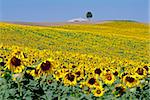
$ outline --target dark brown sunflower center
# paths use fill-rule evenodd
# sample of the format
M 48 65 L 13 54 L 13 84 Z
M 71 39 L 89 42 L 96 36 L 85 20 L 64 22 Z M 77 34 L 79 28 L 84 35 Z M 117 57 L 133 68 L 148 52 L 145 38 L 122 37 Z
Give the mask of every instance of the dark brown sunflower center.
M 136 71 L 139 75 L 143 75 L 144 70 L 142 68 L 138 68 L 138 70 Z
M 71 82 L 74 81 L 75 77 L 75 76 L 70 73 L 66 75 L 67 79 L 71 81 Z
M 112 77 L 111 74 L 106 74 L 106 79 L 110 81 L 111 79 L 112 81 Z
M 78 72 L 74 73 L 77 75 L 78 78 L 81 74 L 79 70 Z
M 72 65 L 72 68 L 76 68 L 76 66 L 74 65 Z
M 126 81 L 130 82 L 130 83 L 134 82 L 135 79 L 131 77 L 127 76 L 126 79 Z
M 96 92 L 97 94 L 101 94 L 101 90 L 97 90 Z
M 92 85 L 95 84 L 96 80 L 93 78 L 92 78 L 87 82 Z
M 2 62 L 0 62 L 0 66 L 3 66 L 7 63 Z
M 41 65 L 41 69 L 44 71 L 46 71 L 50 69 L 51 65 L 52 64 L 48 61 L 47 60 L 45 64 L 44 61 Z
M 118 72 L 116 71 L 113 73 L 116 77 L 118 74 Z
M 13 57 L 10 62 L 11 62 L 12 65 L 16 67 L 21 65 L 21 60 L 15 57 Z
M 66 68 L 66 66 L 63 66 L 63 68 Z
M 98 69 L 95 69 L 95 74 L 99 74 L 100 76 L 101 72 L 100 68 L 96 68 Z

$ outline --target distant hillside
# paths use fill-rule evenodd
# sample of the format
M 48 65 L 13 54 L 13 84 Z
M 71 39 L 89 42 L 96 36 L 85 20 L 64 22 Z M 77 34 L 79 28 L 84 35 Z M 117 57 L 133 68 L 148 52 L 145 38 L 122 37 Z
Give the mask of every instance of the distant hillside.
M 116 22 L 127 23 L 125 22 L 130 23 L 128 22 L 135 23 L 139 23 L 139 24 L 141 23 L 136 21 L 130 20 L 103 20 L 101 21 L 89 21 L 91 22 L 87 21 L 82 21 L 84 22 L 80 21 L 76 21 L 72 22 L 74 21 L 64 22 L 5 22 L 8 23 L 17 24 L 24 25 L 39 26 L 59 26 L 63 25 L 76 24 L 92 24 L 105 23 L 109 23 Z
M 147 24 L 139 23 L 135 22 L 117 21 L 112 21 L 108 22 L 99 23 L 91 24 L 69 24 L 57 26 L 42 27 L 38 26 L 32 26 L 20 25 L 4 23 L 0 23 L 0 28 L 1 32 L 0 36 L 1 44 L 8 45 L 14 45 L 38 49 L 40 50 L 44 50 L 44 49 L 48 50 L 57 51 L 66 51 L 73 52 L 84 53 L 108 56 L 115 56 L 128 58 L 133 59 L 139 59 L 148 60 L 149 58 L 149 51 L 148 47 L 149 43 L 149 36 L 150 32 L 148 31 L 149 27 Z

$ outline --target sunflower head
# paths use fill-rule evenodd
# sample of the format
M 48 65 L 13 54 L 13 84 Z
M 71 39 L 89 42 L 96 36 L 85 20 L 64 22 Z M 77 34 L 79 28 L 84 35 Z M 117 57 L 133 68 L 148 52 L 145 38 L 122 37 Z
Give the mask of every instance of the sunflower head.
M 94 71 L 94 73 L 100 75 L 102 71 L 101 70 L 100 68 L 96 68 Z
M 47 75 L 52 74 L 54 67 L 55 64 L 53 64 L 55 63 L 49 60 L 47 60 L 43 62 L 38 65 L 37 69 L 39 70 L 39 74 L 43 75 Z
M 76 65 L 72 65 L 72 68 L 76 68 L 77 66 Z
M 17 56 L 13 56 L 13 57 L 9 59 L 9 60 L 6 64 L 7 68 L 11 71 L 15 73 L 19 73 L 23 71 L 24 67 L 22 64 L 22 63 L 21 59 L 16 57 Z
M 113 94 L 114 94 L 118 97 L 123 95 L 124 94 L 126 89 L 125 86 L 121 85 L 123 84 L 118 84 L 116 85 L 115 86 L 115 90 L 114 88 Z
M 138 68 L 136 72 L 137 73 L 140 75 L 144 75 L 144 69 L 142 68 Z
M 150 75 L 150 64 L 146 64 L 148 65 L 144 65 L 144 67 L 143 68 L 148 72 L 146 73 Z
M 96 88 L 93 92 L 94 96 L 99 97 L 103 96 L 104 92 L 104 88 L 101 86 L 100 86 L 96 87 Z
M 86 84 L 89 88 L 93 88 L 99 85 L 98 81 L 95 77 L 91 76 L 92 77 L 89 77 Z
M 50 62 L 48 61 L 44 62 L 40 65 L 42 71 L 48 71 L 52 66 Z
M 76 74 L 77 78 L 80 77 L 81 73 L 82 72 L 78 71 L 74 74 Z
M 77 81 L 84 80 L 85 76 L 84 78 L 84 70 L 83 69 L 79 67 L 76 71 L 75 69 L 75 73 L 77 80 Z
M 71 82 L 73 82 L 75 78 L 75 75 L 74 75 L 70 73 L 68 73 L 68 75 L 67 73 L 65 77 Z
M 116 76 L 118 76 L 118 71 L 115 71 L 113 74 Z
M 69 72 L 69 73 L 66 74 L 64 78 L 64 84 L 67 85 L 76 85 L 76 78 L 75 74 Z
M 88 84 L 93 85 L 96 83 L 96 79 L 95 78 L 91 78 L 88 80 Z
M 127 76 L 125 80 L 128 82 L 132 83 L 136 80 L 132 77 Z
M 108 74 L 105 75 L 105 76 L 108 81 L 112 80 L 112 75 L 108 73 Z
M 21 65 L 21 60 L 17 58 L 15 56 L 11 58 L 10 63 L 12 66 L 17 67 Z
M 0 56 L 0 66 L 3 66 L 7 63 L 4 62 L 4 58 Z
M 104 71 L 101 76 L 103 81 L 104 81 L 105 84 L 110 84 L 114 83 L 115 79 L 115 77 L 111 71 L 105 71 L 107 72 Z
M 137 69 L 136 67 L 135 73 L 139 79 L 144 78 L 147 74 L 147 72 L 145 68 L 140 68 L 139 66 Z
M 128 75 L 123 78 L 123 82 L 124 82 L 126 86 L 131 87 L 137 86 L 139 84 L 139 80 L 136 79 L 136 76 L 130 75 Z

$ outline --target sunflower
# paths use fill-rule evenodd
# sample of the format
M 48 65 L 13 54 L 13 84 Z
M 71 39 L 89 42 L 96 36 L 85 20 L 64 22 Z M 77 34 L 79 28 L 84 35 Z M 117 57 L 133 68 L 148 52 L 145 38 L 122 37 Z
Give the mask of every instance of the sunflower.
M 100 81 L 97 80 L 94 76 L 90 76 L 87 81 L 86 84 L 89 88 L 93 88 L 100 85 L 101 84 Z
M 118 76 L 119 72 L 118 74 L 118 71 L 115 71 L 113 74 L 113 75 Z
M 137 77 L 134 75 L 125 75 L 127 76 L 123 77 L 123 83 L 126 83 L 124 84 L 130 88 L 131 87 L 133 87 L 139 85 L 139 80 L 135 78 Z
M 69 72 L 65 74 L 64 79 L 64 84 L 67 85 L 73 85 L 73 86 L 77 84 L 76 79 L 76 77 L 74 73 Z
M 89 87 L 93 87 L 95 85 L 96 81 L 96 80 L 93 76 L 91 79 L 90 77 L 87 83 Z
M 15 56 L 11 57 L 13 58 L 10 58 L 6 64 L 7 67 L 5 68 L 9 68 L 7 69 L 15 73 L 19 73 L 23 71 L 24 68 L 23 63 L 21 59 Z
M 145 64 L 143 68 L 147 71 L 147 74 L 150 74 L 150 64 L 146 64 L 146 66 Z
M 4 58 L 0 56 L 0 66 L 4 66 L 5 65 Z M 1 68 L 0 67 L 0 69 L 1 69 Z
M 75 76 L 76 74 L 77 81 L 83 80 L 85 77 L 84 76 L 84 72 L 83 67 L 78 67 L 75 71 Z
M 135 70 L 135 73 L 138 78 L 141 79 L 145 77 L 146 77 L 147 73 L 146 69 L 144 68 L 137 67 Z
M 47 75 L 52 74 L 53 71 L 55 66 L 54 62 L 50 59 L 47 60 L 41 63 L 37 66 L 36 70 L 38 70 L 40 75 Z
M 113 82 L 114 84 L 115 79 L 115 75 L 114 77 L 113 72 L 112 74 L 110 70 L 106 70 L 108 71 L 103 71 L 101 75 L 101 77 L 105 84 L 110 84 L 110 86 Z
M 94 95 L 94 96 L 99 97 L 103 96 L 104 94 L 104 88 L 101 86 L 97 86 L 95 90 L 92 91 Z
M 114 91 L 113 89 L 113 94 L 117 97 L 121 96 L 125 93 L 126 89 L 126 87 L 122 84 L 116 84 L 115 87 Z
M 99 76 L 102 72 L 103 71 L 99 68 L 95 68 L 94 70 L 94 74 L 98 75 Z

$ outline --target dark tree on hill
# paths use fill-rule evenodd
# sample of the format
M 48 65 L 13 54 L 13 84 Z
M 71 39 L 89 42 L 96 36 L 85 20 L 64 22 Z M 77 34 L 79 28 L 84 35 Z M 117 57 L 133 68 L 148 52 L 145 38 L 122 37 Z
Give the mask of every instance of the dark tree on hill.
M 90 20 L 93 16 L 91 12 L 87 12 L 86 14 L 86 18 L 89 19 L 89 22 Z

